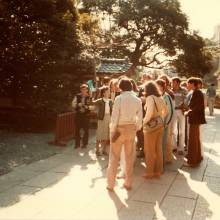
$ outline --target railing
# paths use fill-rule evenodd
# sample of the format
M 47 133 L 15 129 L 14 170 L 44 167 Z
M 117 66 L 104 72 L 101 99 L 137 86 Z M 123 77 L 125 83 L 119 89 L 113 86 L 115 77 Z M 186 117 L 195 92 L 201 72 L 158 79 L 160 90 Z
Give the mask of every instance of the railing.
M 66 146 L 66 142 L 70 140 L 75 138 L 75 114 L 72 112 L 67 112 L 69 113 L 65 113 L 57 115 L 56 125 L 54 141 L 49 142 L 49 144 L 60 146 Z

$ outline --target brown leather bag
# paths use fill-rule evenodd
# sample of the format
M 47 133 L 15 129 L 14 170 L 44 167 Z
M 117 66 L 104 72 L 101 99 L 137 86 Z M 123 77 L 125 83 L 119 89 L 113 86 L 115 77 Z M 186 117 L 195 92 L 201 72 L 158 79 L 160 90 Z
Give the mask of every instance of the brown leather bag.
M 116 141 L 120 136 L 120 132 L 117 130 L 112 134 L 111 141 L 113 143 L 117 142 Z

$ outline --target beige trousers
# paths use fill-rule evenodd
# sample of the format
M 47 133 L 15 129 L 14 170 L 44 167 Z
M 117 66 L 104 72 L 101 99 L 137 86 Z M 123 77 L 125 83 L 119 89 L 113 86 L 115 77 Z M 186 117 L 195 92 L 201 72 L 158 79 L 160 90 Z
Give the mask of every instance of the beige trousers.
M 150 133 L 144 132 L 144 148 L 146 167 L 146 173 L 144 173 L 148 176 L 153 176 L 156 174 L 162 174 L 163 170 L 163 161 L 162 142 L 163 128 L 162 128 Z
M 125 182 L 124 184 L 129 187 L 131 187 L 132 183 L 133 174 L 133 170 L 134 156 L 133 158 L 134 152 L 134 142 L 136 134 L 136 126 L 134 125 L 121 125 L 116 129 L 118 129 L 120 133 L 120 137 L 114 142 L 116 143 L 110 143 L 110 149 L 109 162 L 107 172 L 107 184 L 109 188 L 114 188 L 115 184 L 115 180 L 120 159 L 121 152 L 122 150 L 122 146 L 124 146 L 125 160 Z

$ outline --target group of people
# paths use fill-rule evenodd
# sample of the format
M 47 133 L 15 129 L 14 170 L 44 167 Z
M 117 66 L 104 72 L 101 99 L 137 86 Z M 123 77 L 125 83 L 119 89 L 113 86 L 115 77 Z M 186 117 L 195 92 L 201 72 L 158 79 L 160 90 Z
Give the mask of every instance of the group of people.
M 143 177 L 147 179 L 152 178 L 158 178 L 164 173 L 164 166 L 168 163 L 172 163 L 173 153 L 184 156 L 185 161 L 184 166 L 197 167 L 203 159 L 200 136 L 200 125 L 207 123 L 205 119 L 206 96 L 202 91 L 202 80 L 198 78 L 192 77 L 188 79 L 185 86 L 179 77 L 175 77 L 171 79 L 165 74 L 160 75 L 157 80 L 152 80 L 150 75 L 143 73 L 141 85 L 137 86 L 134 80 L 123 75 L 117 79 L 105 80 L 103 86 L 98 89 L 97 97 L 91 101 L 88 91 L 88 86 L 84 83 L 80 88 L 80 94 L 76 95 L 72 104 L 76 114 L 76 133 L 75 148 L 80 147 L 80 130 L 84 129 L 84 134 L 82 139 L 83 143 L 82 147 L 86 147 L 88 143 L 89 119 L 89 113 L 91 109 L 91 102 L 96 108 L 98 123 L 97 122 L 96 153 L 97 156 L 104 155 L 108 155 L 107 147 L 110 142 L 109 158 L 109 162 L 107 170 L 107 189 L 112 192 L 115 186 L 116 178 L 124 178 L 124 187 L 128 190 L 132 189 L 134 161 L 137 153 L 139 157 L 144 156 L 146 167 Z M 121 173 L 118 177 L 117 170 L 120 161 Z

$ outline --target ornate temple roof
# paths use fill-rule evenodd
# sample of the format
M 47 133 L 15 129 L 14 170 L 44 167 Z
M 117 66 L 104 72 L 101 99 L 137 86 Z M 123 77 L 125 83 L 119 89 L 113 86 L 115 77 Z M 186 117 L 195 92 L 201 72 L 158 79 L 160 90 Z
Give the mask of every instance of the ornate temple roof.
M 125 59 L 101 59 L 101 63 L 97 70 L 95 71 L 99 74 L 123 74 L 129 71 L 132 65 L 131 63 L 127 63 L 129 62 Z

